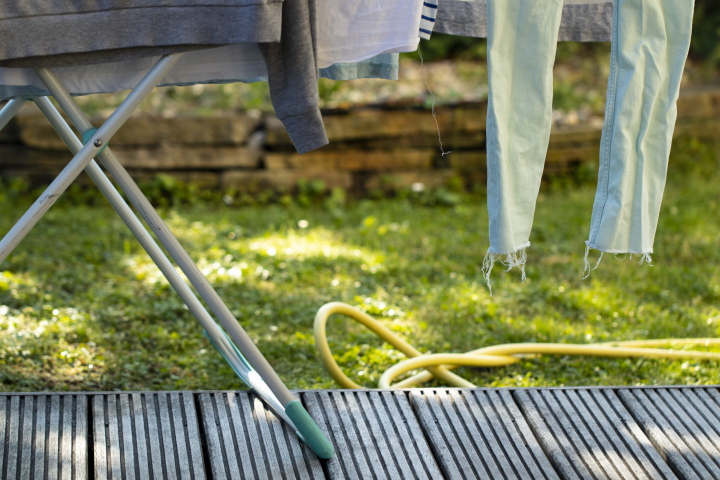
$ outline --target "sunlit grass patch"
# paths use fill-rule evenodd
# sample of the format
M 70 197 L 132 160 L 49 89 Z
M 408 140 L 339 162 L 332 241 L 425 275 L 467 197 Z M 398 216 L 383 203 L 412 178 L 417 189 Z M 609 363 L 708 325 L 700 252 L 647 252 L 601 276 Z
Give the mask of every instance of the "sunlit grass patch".
M 426 206 L 404 199 L 351 201 L 340 210 L 294 204 L 241 207 L 201 202 L 162 212 L 172 229 L 249 334 L 291 388 L 336 388 L 317 358 L 312 331 L 314 315 L 325 302 L 341 301 L 358 306 L 422 352 L 463 352 L 489 345 L 519 342 L 588 343 L 661 338 L 718 337 L 720 333 L 720 231 L 717 180 L 720 152 L 717 145 L 683 141 L 675 146 L 651 266 L 607 255 L 586 280 L 582 280 L 583 256 L 595 188 L 541 188 L 527 263 L 528 281 L 521 283 L 518 271 L 493 270 L 493 296 L 488 291 L 480 269 L 488 244 L 486 204 L 481 196 L 466 196 L 458 205 Z M 242 386 L 231 370 L 203 336 L 202 329 L 108 205 L 84 206 L 62 199 L 3 264 L 0 274 L 0 389 L 8 390 L 224 389 Z M 606 359 L 543 355 L 500 369 L 459 368 L 457 372 L 477 385 L 502 386 L 677 384 L 718 384 L 718 362 L 650 359 Z M 329 341 L 339 364 L 356 382 L 373 387 L 384 370 L 405 357 L 358 324 L 338 316 L 328 322 Z M 0 231 L 6 232 L 28 205 L 28 199 L 0 195 Z

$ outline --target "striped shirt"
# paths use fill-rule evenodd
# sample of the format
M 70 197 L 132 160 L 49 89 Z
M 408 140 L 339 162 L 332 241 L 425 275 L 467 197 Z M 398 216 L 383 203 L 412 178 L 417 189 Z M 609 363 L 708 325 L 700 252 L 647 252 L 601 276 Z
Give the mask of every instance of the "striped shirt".
M 438 8 L 438 0 L 424 0 L 423 5 L 419 30 L 419 37 L 423 39 L 429 40 L 435 25 Z

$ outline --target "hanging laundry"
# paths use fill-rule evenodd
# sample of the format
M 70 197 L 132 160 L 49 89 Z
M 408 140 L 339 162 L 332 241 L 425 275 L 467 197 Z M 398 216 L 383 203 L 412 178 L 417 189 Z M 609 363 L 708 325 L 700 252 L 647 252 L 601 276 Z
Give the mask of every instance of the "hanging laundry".
M 601 143 L 599 177 L 592 217 L 589 238 L 586 243 L 585 270 L 589 274 L 588 252 L 592 249 L 615 254 L 627 253 L 640 255 L 641 261 L 650 261 L 666 177 L 672 137 L 676 119 L 679 90 L 690 43 L 694 0 L 615 0 L 613 33 L 606 110 Z
M 490 245 L 483 266 L 484 275 L 490 288 L 490 275 L 497 258 L 509 268 L 519 267 L 525 280 L 526 248 L 530 246 L 529 238 L 552 125 L 553 69 L 563 4 L 563 0 L 487 0 L 489 94 L 486 131 L 487 159 L 487 206 L 489 214 Z
M 416 50 L 422 0 L 337 2 L 328 0 L 276 0 L 257 5 L 249 0 L 235 0 L 219 4 L 205 0 L 194 0 L 181 7 L 167 7 L 162 0 L 147 0 L 140 9 L 130 2 L 118 14 L 117 5 L 89 2 L 81 7 L 56 3 L 27 5 L 23 2 L 10 2 L 0 14 L 0 65 L 13 68 L 0 68 L 0 97 L 7 98 L 47 95 L 47 91 L 32 69 L 18 67 L 52 66 L 73 94 L 110 92 L 132 88 L 157 59 L 154 55 L 185 51 L 184 57 L 165 79 L 163 85 L 188 85 L 203 83 L 251 82 L 269 80 L 276 113 L 283 122 L 300 154 L 325 145 L 327 141 L 318 108 L 317 74 L 331 79 L 344 80 L 369 77 L 397 79 L 398 52 Z M 44 41 L 22 42 L 30 30 L 24 30 L 17 25 L 42 27 Z M 210 28 L 205 23 L 213 18 L 223 19 Z M 80 24 L 92 24 L 93 30 L 75 28 Z M 190 18 L 193 22 L 185 28 L 177 28 Z M 145 13 L 144 21 L 133 22 Z
M 382 53 L 411 52 L 416 50 L 419 42 L 419 33 L 423 4 L 423 0 L 317 0 L 317 51 L 318 65 L 322 68 L 337 63 L 357 62 Z
M 612 26 L 613 0 L 564 0 L 563 12 L 558 37 L 559 41 L 610 41 Z M 436 19 L 428 30 L 441 33 L 482 38 L 487 37 L 487 0 L 442 0 L 438 10 Z

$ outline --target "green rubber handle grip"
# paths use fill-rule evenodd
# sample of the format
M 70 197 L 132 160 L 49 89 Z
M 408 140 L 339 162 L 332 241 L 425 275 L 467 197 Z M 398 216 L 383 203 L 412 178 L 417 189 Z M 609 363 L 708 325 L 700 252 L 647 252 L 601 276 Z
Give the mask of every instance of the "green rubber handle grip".
M 316 454 L 320 459 L 329 459 L 333 457 L 334 453 L 334 448 L 305 409 L 299 400 L 295 400 L 288 403 L 285 408 L 285 413 L 293 422 L 299 433 L 306 443 Z

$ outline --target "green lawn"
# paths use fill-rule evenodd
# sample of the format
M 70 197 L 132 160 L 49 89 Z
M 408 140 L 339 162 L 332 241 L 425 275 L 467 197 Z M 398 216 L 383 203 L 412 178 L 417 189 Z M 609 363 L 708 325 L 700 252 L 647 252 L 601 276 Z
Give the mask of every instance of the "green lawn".
M 434 352 L 462 352 L 482 346 L 510 342 L 588 342 L 652 338 L 717 336 L 720 332 L 720 189 L 719 185 L 720 146 L 686 142 L 675 146 L 651 267 L 607 256 L 587 281 L 580 277 L 594 191 L 592 184 L 575 187 L 542 186 L 528 257 L 528 280 L 522 285 L 518 272 L 504 273 L 498 266 L 493 273 L 493 297 L 489 296 L 480 269 L 487 246 L 487 212 L 481 195 L 465 196 L 458 205 L 430 206 L 413 198 L 352 201 L 344 206 L 301 206 L 296 202 L 241 207 L 206 201 L 162 210 L 168 222 L 271 363 L 291 388 L 335 388 L 316 356 L 312 334 L 313 314 L 327 301 L 343 301 L 363 307 L 419 349 Z M 0 389 L 8 391 L 74 390 L 237 389 L 242 385 L 205 338 L 198 325 L 111 209 L 101 202 L 89 207 L 77 192 L 62 199 L 0 268 Z M 718 362 L 545 357 L 501 369 L 459 369 L 459 373 L 478 385 L 501 386 L 661 384 L 718 384 Z M 330 339 L 341 365 L 359 382 L 374 387 L 382 371 L 403 357 L 359 327 L 337 317 L 329 322 Z M 0 232 L 6 232 L 31 200 L 7 185 L 0 193 Z

